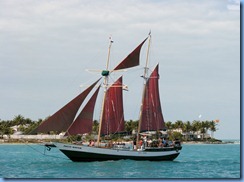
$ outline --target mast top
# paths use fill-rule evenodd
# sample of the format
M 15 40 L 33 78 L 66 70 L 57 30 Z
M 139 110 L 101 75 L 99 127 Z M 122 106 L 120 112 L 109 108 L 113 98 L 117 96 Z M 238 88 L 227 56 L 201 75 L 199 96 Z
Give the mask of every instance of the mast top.
M 112 36 L 109 37 L 110 44 L 111 44 L 115 41 L 112 40 Z

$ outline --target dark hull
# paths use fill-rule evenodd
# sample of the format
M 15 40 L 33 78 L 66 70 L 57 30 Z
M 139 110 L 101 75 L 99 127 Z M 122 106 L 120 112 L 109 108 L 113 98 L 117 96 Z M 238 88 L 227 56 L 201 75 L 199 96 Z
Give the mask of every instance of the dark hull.
M 61 150 L 68 158 L 75 162 L 84 162 L 99 161 L 118 160 L 127 159 L 136 160 L 140 160 L 159 161 L 172 161 L 181 153 L 177 153 L 165 156 L 149 156 L 151 157 L 143 156 L 125 156 L 111 155 L 101 154 L 82 152 L 63 150 Z

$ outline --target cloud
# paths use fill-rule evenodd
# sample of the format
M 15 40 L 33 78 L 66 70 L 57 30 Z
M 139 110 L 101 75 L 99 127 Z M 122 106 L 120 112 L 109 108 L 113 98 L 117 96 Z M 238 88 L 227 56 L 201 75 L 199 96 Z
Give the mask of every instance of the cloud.
M 240 0 L 228 0 L 228 5 L 227 6 L 228 10 L 236 11 L 240 11 Z
M 76 26 L 83 32 L 94 31 L 94 28 L 100 28 L 95 30 L 98 31 L 101 29 L 111 29 L 115 31 L 122 31 L 128 29 L 141 28 L 148 29 L 151 24 L 153 28 L 158 26 L 161 30 L 168 31 L 181 31 L 188 32 L 183 28 L 188 26 L 196 30 L 195 33 L 203 31 L 209 26 L 208 22 L 212 19 L 216 21 L 216 16 L 226 16 L 226 12 L 218 12 L 218 14 L 213 14 L 215 7 L 209 8 L 209 1 L 206 3 L 192 3 L 177 1 L 172 1 L 172 4 L 168 1 L 164 1 L 156 3 L 150 3 L 146 1 L 119 1 L 94 1 L 17 1 L 13 2 L 3 1 L 1 7 L 2 15 L 6 18 L 1 20 L 2 29 L 22 32 L 27 31 L 30 33 L 39 33 L 42 31 L 46 32 L 53 29 L 65 28 Z M 203 24 L 207 25 L 206 28 L 202 29 Z M 163 23 L 167 23 L 167 26 L 163 26 Z M 27 2 L 29 6 L 25 6 Z

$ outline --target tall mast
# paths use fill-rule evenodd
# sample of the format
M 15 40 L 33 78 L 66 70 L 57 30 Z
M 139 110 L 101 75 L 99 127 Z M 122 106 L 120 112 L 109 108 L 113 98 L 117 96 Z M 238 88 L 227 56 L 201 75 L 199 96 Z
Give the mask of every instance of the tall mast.
M 144 85 L 143 87 L 142 100 L 141 104 L 139 120 L 138 127 L 137 136 L 136 147 L 138 150 L 139 146 L 138 146 L 139 144 L 140 134 L 138 133 L 140 133 L 142 118 L 142 113 L 144 100 L 144 96 L 146 88 L 146 84 L 148 77 L 148 71 L 149 67 L 148 69 L 149 57 L 149 52 L 151 40 L 151 32 L 150 30 L 148 37 L 149 35 L 148 50 L 147 48 L 146 64 L 144 68 L 144 73 L 143 78 L 144 80 L 143 85 Z
M 104 109 L 104 105 L 106 97 L 106 95 L 108 88 L 108 83 L 109 69 L 108 71 L 110 56 L 110 52 L 113 41 L 112 41 L 111 37 L 109 38 L 110 40 L 108 52 L 108 55 L 106 65 L 106 70 L 103 70 L 101 74 L 102 74 L 103 77 L 104 75 L 104 84 L 103 82 L 104 88 L 104 93 L 103 97 L 102 106 L 100 117 L 99 128 L 97 142 L 97 146 L 99 146 L 100 142 L 100 138 L 102 125 L 103 115 Z

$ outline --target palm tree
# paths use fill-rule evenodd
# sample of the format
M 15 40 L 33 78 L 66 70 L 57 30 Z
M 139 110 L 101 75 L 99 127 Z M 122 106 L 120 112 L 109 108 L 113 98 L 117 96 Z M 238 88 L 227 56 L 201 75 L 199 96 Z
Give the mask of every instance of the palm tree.
M 20 115 L 15 116 L 13 120 L 13 124 L 16 125 L 23 125 L 25 120 L 23 116 L 19 114 Z
M 1 133 L 2 137 L 5 133 L 5 135 L 10 135 L 14 133 L 13 129 L 9 126 L 8 127 L 8 122 L 4 123 L 1 127 Z
M 183 123 L 181 120 L 177 120 L 175 123 L 175 127 L 179 129 L 182 129 L 184 124 Z
M 126 122 L 125 123 L 125 131 L 128 133 L 132 133 L 133 128 L 134 130 L 133 125 L 133 121 L 131 120 Z
M 215 121 L 211 120 L 213 121 L 210 121 L 209 126 L 209 128 L 211 132 L 211 138 L 214 138 L 214 133 L 217 129 L 216 130 L 216 125 L 217 125 Z
M 201 123 L 201 127 L 200 131 L 202 135 L 202 141 L 204 138 L 204 133 L 205 135 L 210 127 L 209 122 L 210 121 L 202 121 Z
M 190 131 L 192 131 L 192 126 L 190 122 L 190 121 L 185 122 L 187 123 L 183 123 L 183 132 L 186 132 L 186 140 L 188 140 L 188 136 Z
M 33 122 L 30 118 L 26 118 L 25 120 L 24 118 L 24 124 L 31 124 Z
M 203 141 L 204 138 L 204 134 L 206 133 L 205 123 L 202 121 L 200 124 L 201 128 L 200 126 L 200 133 L 203 135 L 201 136 Z
M 97 120 L 94 120 L 93 122 L 92 131 L 96 133 L 98 133 L 98 130 L 99 124 Z
M 167 129 L 168 130 L 172 129 L 172 122 L 171 121 L 167 121 L 166 123 L 165 121 L 165 125 Z
M 200 121 L 198 121 L 194 120 L 192 124 L 192 130 L 194 134 L 200 130 L 201 126 L 201 125 Z

